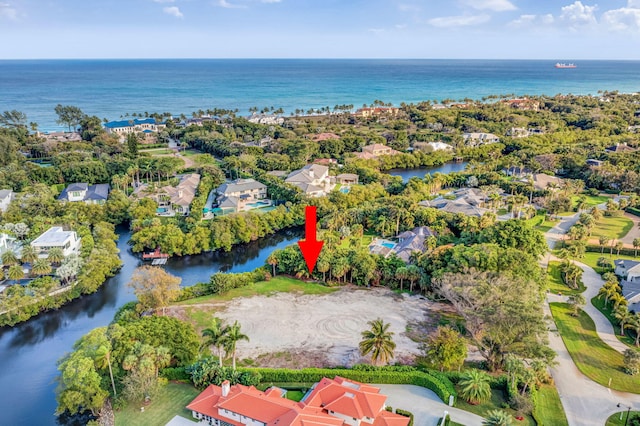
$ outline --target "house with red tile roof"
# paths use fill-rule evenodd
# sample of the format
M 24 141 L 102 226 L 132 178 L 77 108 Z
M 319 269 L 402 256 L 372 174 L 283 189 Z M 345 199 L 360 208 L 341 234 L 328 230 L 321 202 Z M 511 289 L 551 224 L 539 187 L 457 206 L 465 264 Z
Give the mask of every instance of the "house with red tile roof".
M 362 152 L 356 152 L 355 155 L 357 158 L 364 159 L 376 159 L 384 155 L 393 155 L 401 153 L 383 144 L 376 143 L 374 144 L 365 146 L 362 148 Z
M 314 386 L 300 403 L 284 398 L 284 391 L 278 388 L 271 388 L 262 393 L 254 387 L 239 385 L 230 386 L 228 381 L 223 382 L 222 386 L 210 385 L 186 407 L 202 423 L 218 426 L 239 426 L 243 425 L 256 426 L 284 426 L 288 425 L 301 426 L 346 426 L 408 426 L 409 418 L 389 412 L 385 410 L 386 396 L 379 393 L 379 388 L 338 377 L 332 379 L 324 378 Z

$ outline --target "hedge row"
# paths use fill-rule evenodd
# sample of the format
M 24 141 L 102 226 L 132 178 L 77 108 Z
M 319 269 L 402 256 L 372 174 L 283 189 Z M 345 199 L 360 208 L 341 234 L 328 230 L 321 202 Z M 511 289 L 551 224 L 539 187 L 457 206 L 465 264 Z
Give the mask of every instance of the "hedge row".
M 408 426 L 413 426 L 414 422 L 414 416 L 411 412 L 401 409 L 397 408 L 399 409 L 396 409 L 396 414 L 403 415 L 401 416 L 409 417 L 410 421 L 409 420 Z
M 214 294 L 222 294 L 232 289 L 249 286 L 257 282 L 265 281 L 267 277 L 266 271 L 262 268 L 258 268 L 252 272 L 236 273 L 216 273 L 211 276 L 209 283 L 198 283 L 190 287 L 183 288 L 177 300 L 182 301 L 202 296 Z
M 620 254 L 620 255 L 635 256 L 636 250 L 632 248 L 624 248 L 620 249 L 618 254 L 618 251 L 614 246 L 613 251 L 613 256 Z M 587 252 L 594 252 L 601 253 L 602 247 L 598 245 L 589 245 L 585 248 Z M 611 246 L 604 246 L 604 252 L 602 253 L 603 257 L 611 254 Z
M 380 369 L 376 371 L 368 371 L 348 369 L 326 369 L 310 368 L 297 370 L 285 369 L 257 368 L 244 368 L 239 371 L 252 371 L 260 373 L 263 383 L 274 382 L 317 382 L 326 377 L 340 376 L 349 379 L 365 383 L 396 384 L 410 384 L 420 386 L 432 390 L 447 404 L 451 395 L 456 398 L 457 394 L 453 385 L 444 375 L 438 375 L 417 370 L 411 371 L 397 371 Z
M 627 212 L 640 217 L 640 210 L 639 208 L 631 207 L 627 207 L 626 210 Z

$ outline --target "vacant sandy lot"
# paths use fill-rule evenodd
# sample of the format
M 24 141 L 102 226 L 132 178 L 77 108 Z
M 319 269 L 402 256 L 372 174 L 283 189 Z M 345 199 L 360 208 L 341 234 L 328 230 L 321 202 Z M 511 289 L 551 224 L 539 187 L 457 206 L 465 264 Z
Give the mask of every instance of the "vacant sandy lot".
M 415 332 L 429 325 L 433 318 L 433 309 L 441 306 L 418 296 L 398 295 L 386 289 L 344 289 L 325 295 L 301 295 L 281 292 L 271 296 L 256 296 L 248 298 L 240 298 L 221 304 L 202 306 L 206 310 L 230 323 L 236 320 L 241 324 L 243 333 L 249 336 L 250 342 L 240 341 L 237 347 L 238 359 L 248 359 L 258 360 L 258 364 L 276 367 L 291 366 L 291 367 L 352 365 L 364 361 L 358 352 L 358 344 L 361 339 L 361 332 L 368 328 L 367 322 L 380 317 L 391 324 L 390 331 L 394 332 L 394 340 L 396 344 L 396 360 L 410 361 L 419 351 L 419 344 L 407 337 L 406 332 L 409 328 Z

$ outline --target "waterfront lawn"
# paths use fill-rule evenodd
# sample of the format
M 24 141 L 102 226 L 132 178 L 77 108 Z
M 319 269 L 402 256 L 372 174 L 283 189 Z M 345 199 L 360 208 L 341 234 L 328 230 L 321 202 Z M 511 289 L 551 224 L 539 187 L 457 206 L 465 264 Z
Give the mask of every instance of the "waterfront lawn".
M 625 217 L 614 217 L 606 216 L 597 222 L 592 232 L 592 237 L 597 238 L 600 236 L 605 236 L 611 239 L 619 239 L 623 237 L 632 229 L 634 224 L 633 221 Z
M 539 425 L 569 426 L 557 389 L 552 385 L 542 385 L 538 391 L 535 412 L 535 418 Z
M 640 389 L 640 378 L 626 374 L 623 370 L 623 355 L 604 343 L 596 334 L 594 321 L 582 310 L 577 317 L 571 315 L 572 308 L 568 304 L 562 303 L 551 303 L 550 308 L 560 334 L 566 347 L 578 369 L 590 379 L 606 387 L 611 379 L 611 389 L 624 392 L 639 393 Z
M 196 388 L 189 384 L 177 383 L 169 383 L 163 387 L 153 399 L 149 405 L 145 406 L 144 412 L 141 412 L 140 408 L 144 404 L 136 403 L 131 403 L 121 410 L 115 412 L 115 424 L 131 426 L 164 425 L 172 419 L 175 415 L 179 415 L 187 419 L 192 419 L 191 412 L 184 407 L 200 393 Z
M 547 274 L 547 278 L 548 288 L 551 293 L 565 295 L 578 294 L 583 292 L 587 289 L 581 281 L 578 282 L 578 289 L 572 289 L 565 284 L 561 276 L 561 270 L 560 268 L 561 262 L 555 261 L 551 261 L 548 265 Z
M 607 420 L 605 426 L 623 426 L 627 424 L 627 414 L 629 414 L 630 418 L 633 414 L 640 415 L 640 411 L 631 411 L 627 413 L 627 411 L 622 411 L 617 413 L 612 414 Z
M 268 281 L 264 281 L 245 287 L 233 289 L 223 294 L 208 295 L 175 303 L 182 305 L 194 305 L 208 302 L 227 301 L 240 297 L 248 297 L 261 295 L 268 296 L 281 292 L 293 292 L 297 293 L 317 295 L 330 293 L 339 289 L 328 287 L 320 283 L 307 282 L 284 276 L 277 276 Z
M 519 415 L 516 411 L 510 408 L 502 408 L 507 402 L 505 392 L 499 389 L 492 389 L 492 395 L 490 400 L 481 404 L 473 405 L 468 403 L 461 398 L 457 398 L 455 407 L 478 415 L 484 418 L 490 410 L 500 410 L 505 411 L 515 417 Z M 536 423 L 531 415 L 525 415 L 524 420 L 518 423 L 519 426 L 535 426 Z
M 609 303 L 606 308 L 605 305 L 604 298 L 596 297 L 592 298 L 591 301 L 592 305 L 605 315 L 612 325 L 614 329 L 616 336 L 620 341 L 628 346 L 633 349 L 637 349 L 635 345 L 635 338 L 631 334 L 630 330 L 628 329 L 625 330 L 625 335 L 623 336 L 619 335 L 620 328 L 619 324 L 613 315 L 612 303 Z

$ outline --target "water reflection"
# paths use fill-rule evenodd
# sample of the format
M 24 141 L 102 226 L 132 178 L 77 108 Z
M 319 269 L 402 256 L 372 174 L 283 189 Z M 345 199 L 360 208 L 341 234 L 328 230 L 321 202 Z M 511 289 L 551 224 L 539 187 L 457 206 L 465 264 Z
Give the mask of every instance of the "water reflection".
M 394 176 L 402 176 L 403 182 L 407 182 L 412 177 L 424 178 L 427 174 L 431 174 L 439 173 L 446 174 L 454 172 L 464 171 L 467 164 L 467 162 L 449 162 L 436 167 L 412 169 L 392 169 L 386 172 L 387 173 Z
M 56 408 L 55 393 L 56 361 L 71 350 L 74 342 L 91 329 L 107 325 L 119 307 L 135 298 L 131 289 L 126 286 L 135 268 L 142 262 L 131 253 L 127 244 L 131 233 L 119 228 L 120 239 L 118 243 L 123 266 L 117 275 L 108 280 L 96 293 L 84 296 L 66 305 L 59 310 L 48 312 L 14 327 L 5 327 L 0 330 L 0 425 L 56 425 L 57 421 L 53 414 Z M 236 248 L 230 253 L 213 253 L 170 259 L 166 266 L 167 271 L 182 277 L 182 284 L 186 286 L 208 281 L 210 275 L 217 271 L 234 272 L 250 271 L 264 264 L 269 254 L 276 248 L 283 248 L 301 238 L 303 234 L 302 228 L 285 231 Z

